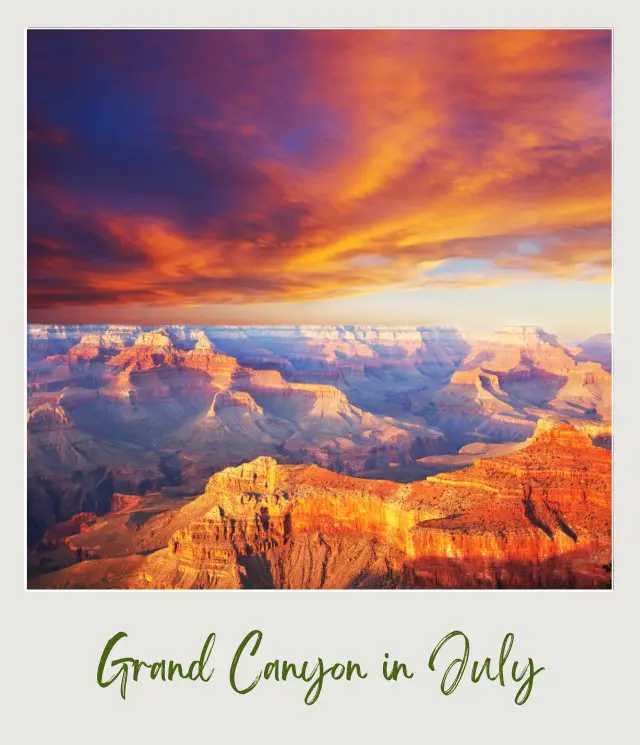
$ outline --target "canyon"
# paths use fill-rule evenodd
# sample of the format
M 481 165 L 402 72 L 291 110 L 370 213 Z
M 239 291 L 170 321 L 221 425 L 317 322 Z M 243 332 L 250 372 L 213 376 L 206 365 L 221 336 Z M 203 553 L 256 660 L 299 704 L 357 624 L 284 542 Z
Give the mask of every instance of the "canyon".
M 331 326 L 239 327 L 29 326 L 27 338 L 27 523 L 29 587 L 223 588 L 490 587 L 609 587 L 611 583 L 611 354 L 604 336 L 569 346 L 537 327 L 510 327 L 481 339 L 451 328 Z

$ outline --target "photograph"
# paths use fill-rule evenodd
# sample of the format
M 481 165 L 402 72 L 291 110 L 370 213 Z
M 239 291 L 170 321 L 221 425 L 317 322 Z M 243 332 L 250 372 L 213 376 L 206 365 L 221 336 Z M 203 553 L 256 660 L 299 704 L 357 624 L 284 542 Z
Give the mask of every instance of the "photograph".
M 459 29 L 86 29 L 29 29 L 26 33 L 26 325 L 24 329 L 26 364 L 26 584 L 27 590 L 574 590 L 612 590 L 612 30 L 587 28 Z

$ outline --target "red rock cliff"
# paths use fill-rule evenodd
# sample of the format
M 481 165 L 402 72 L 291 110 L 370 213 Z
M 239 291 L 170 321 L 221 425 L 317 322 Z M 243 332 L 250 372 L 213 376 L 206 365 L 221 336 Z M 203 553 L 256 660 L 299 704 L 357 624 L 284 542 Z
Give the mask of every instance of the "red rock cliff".
M 329 551 L 333 562 L 348 561 L 353 554 L 361 575 L 382 560 L 398 585 L 429 582 L 429 561 L 463 562 L 471 573 L 498 577 L 498 567 L 509 567 L 507 583 L 518 585 L 518 574 L 512 577 L 514 567 L 538 567 L 546 561 L 581 562 L 600 567 L 610 555 L 610 452 L 593 446 L 588 438 L 566 424 L 541 433 L 530 446 L 508 457 L 479 461 L 470 468 L 406 485 L 347 477 L 313 466 L 282 466 L 267 457 L 214 474 L 199 501 L 200 517 L 174 533 L 167 550 L 152 558 L 145 570 L 145 586 L 296 586 L 292 578 L 306 586 L 334 586 L 330 578 L 312 574 L 312 565 Z M 297 545 L 306 547 L 297 560 L 309 565 L 306 573 L 291 561 Z M 361 566 L 363 550 L 369 561 Z

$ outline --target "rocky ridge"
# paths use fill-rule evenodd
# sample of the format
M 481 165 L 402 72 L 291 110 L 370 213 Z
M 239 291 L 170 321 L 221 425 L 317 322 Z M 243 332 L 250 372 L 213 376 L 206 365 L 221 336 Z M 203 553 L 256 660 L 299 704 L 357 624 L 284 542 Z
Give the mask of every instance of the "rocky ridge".
M 588 344 L 568 348 L 552 335 L 534 327 L 509 328 L 487 339 L 474 339 L 450 328 L 345 326 L 158 328 L 29 326 L 28 347 L 28 514 L 30 542 L 39 540 L 46 529 L 82 511 L 109 514 L 112 493 L 142 495 L 154 489 L 172 488 L 197 493 L 211 472 L 268 455 L 283 465 L 313 463 L 340 473 L 406 480 L 418 479 L 422 462 L 432 463 L 439 454 L 451 454 L 451 463 L 468 463 L 475 447 L 493 457 L 504 444 L 506 451 L 532 437 L 541 422 L 567 422 L 599 445 L 611 445 L 611 374 L 602 363 L 588 358 Z M 595 340 L 601 353 L 607 340 Z M 421 472 L 435 473 L 431 464 Z
M 594 446 L 589 437 L 569 424 L 542 425 L 526 447 L 511 455 L 479 460 L 471 467 L 408 484 L 348 477 L 314 466 L 285 466 L 266 456 L 212 475 L 203 495 L 175 515 L 168 546 L 151 554 L 126 581 L 130 587 L 234 588 L 239 587 L 293 587 L 540 586 L 607 586 L 611 547 L 611 452 Z M 80 565 L 49 577 L 54 584 L 81 582 L 82 569 Z M 467 578 L 459 577 L 462 564 Z

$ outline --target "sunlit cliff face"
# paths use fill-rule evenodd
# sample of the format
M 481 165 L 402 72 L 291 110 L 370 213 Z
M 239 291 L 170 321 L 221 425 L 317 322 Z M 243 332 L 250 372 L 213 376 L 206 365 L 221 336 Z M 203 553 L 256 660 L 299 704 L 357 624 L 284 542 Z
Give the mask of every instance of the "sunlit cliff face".
M 407 485 L 343 477 L 313 466 L 281 467 L 271 458 L 263 458 L 213 475 L 203 496 L 192 506 L 201 516 L 172 535 L 168 550 L 152 558 L 134 584 L 190 587 L 270 586 L 283 587 L 341 587 L 353 568 L 353 582 L 371 574 L 372 581 L 410 586 L 439 580 L 468 587 L 477 583 L 540 586 L 602 586 L 607 580 L 603 564 L 611 558 L 611 452 L 593 446 L 588 436 L 569 425 L 563 424 L 539 432 L 529 446 L 515 455 L 476 463 L 470 468 Z M 465 566 L 467 580 L 456 579 L 457 561 Z M 313 562 L 324 565 L 325 573 L 314 577 Z M 388 566 L 390 575 L 379 575 L 379 562 Z
M 92 305 L 108 309 L 111 321 L 172 309 L 223 303 L 233 305 L 326 299 L 399 289 L 498 286 L 537 277 L 595 282 L 608 281 L 610 260 L 610 33 L 606 31 L 156 31 L 31 31 L 28 44 L 29 319 L 83 321 Z

